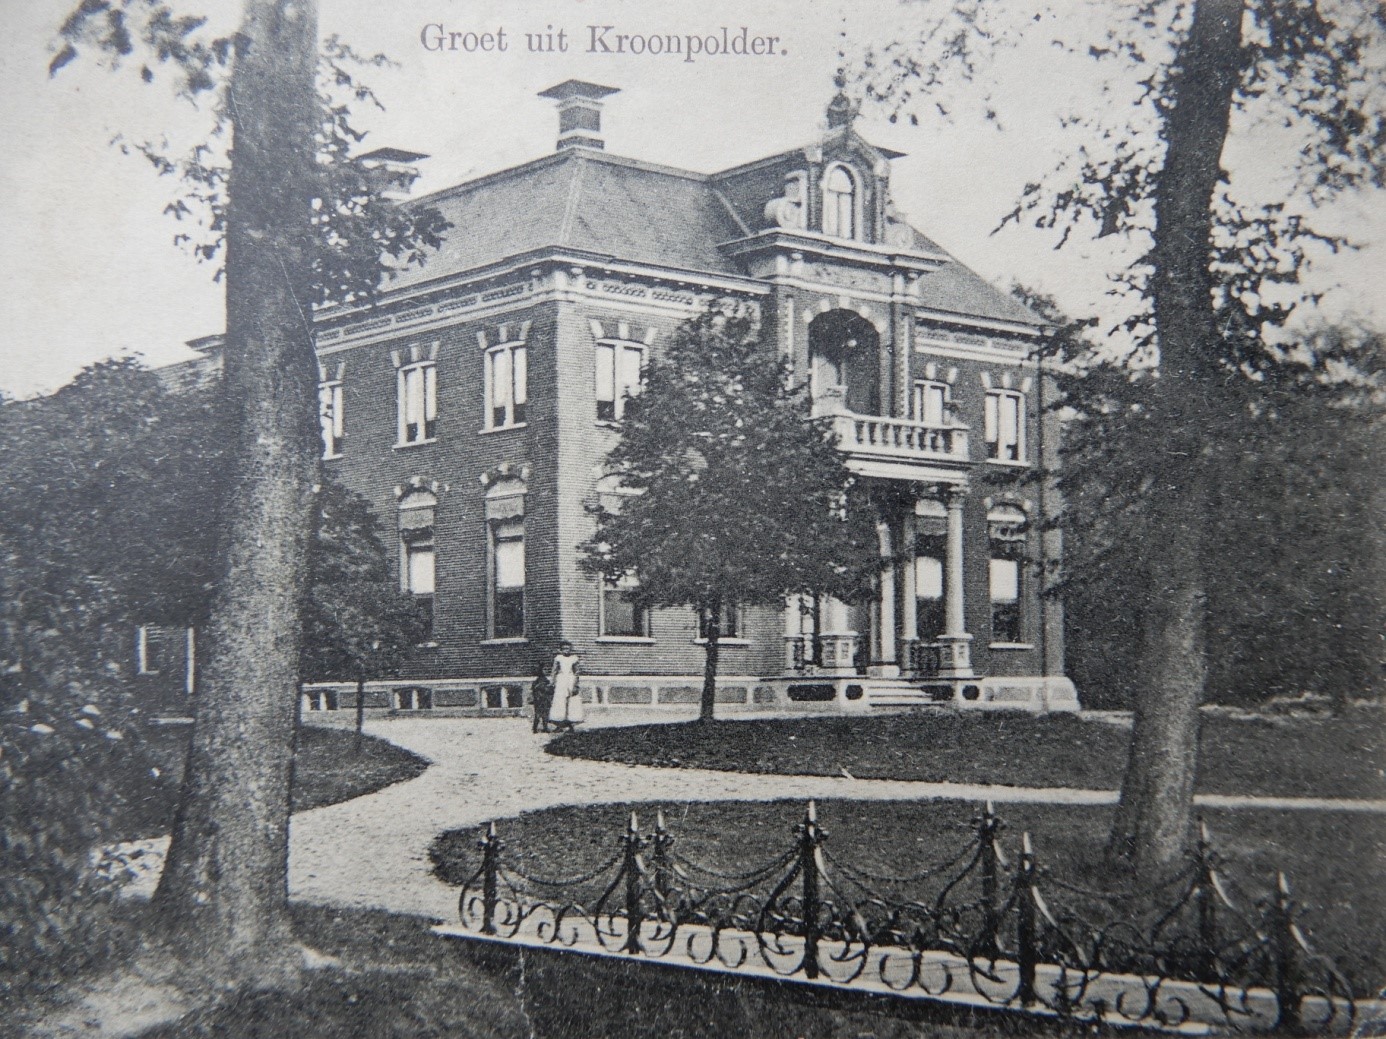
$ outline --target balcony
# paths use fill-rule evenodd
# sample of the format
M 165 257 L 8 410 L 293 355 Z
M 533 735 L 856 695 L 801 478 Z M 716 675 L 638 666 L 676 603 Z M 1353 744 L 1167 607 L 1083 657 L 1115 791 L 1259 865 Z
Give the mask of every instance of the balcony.
M 913 420 L 839 412 L 832 418 L 839 445 L 852 459 L 915 462 L 941 461 L 965 463 L 968 459 L 967 427 L 957 423 L 936 425 Z

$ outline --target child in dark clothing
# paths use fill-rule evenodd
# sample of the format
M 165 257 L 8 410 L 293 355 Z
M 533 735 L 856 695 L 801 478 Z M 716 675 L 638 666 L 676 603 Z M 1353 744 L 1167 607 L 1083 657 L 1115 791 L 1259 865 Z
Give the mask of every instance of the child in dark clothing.
M 531 687 L 532 711 L 532 731 L 536 733 L 540 731 L 549 732 L 549 715 L 551 708 L 553 693 L 553 687 L 545 669 L 541 666 L 536 674 Z

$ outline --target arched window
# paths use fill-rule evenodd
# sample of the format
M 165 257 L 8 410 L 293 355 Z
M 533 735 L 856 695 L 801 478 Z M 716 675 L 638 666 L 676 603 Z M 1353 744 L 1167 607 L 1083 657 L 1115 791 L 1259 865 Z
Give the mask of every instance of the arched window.
M 830 168 L 824 180 L 823 231 L 827 234 L 843 238 L 856 238 L 856 184 L 852 175 L 845 167 L 838 165 Z

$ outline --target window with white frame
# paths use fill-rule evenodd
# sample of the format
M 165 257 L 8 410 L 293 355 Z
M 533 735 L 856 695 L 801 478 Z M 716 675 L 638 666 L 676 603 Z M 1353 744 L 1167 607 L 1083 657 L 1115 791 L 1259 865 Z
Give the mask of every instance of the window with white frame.
M 601 584 L 600 632 L 603 637 L 632 638 L 650 638 L 650 620 L 648 608 L 637 601 L 639 585 L 634 575 L 626 575 L 613 583 L 603 580 Z
M 744 637 L 744 620 L 742 607 L 733 605 L 723 605 L 719 625 L 719 640 L 737 640 Z M 699 625 L 698 640 L 707 641 L 711 620 L 710 611 L 700 609 L 698 617 Z
M 596 416 L 599 421 L 619 421 L 623 415 L 625 399 L 640 393 L 641 371 L 644 362 L 645 348 L 642 344 L 623 342 L 598 342 L 595 349 L 596 403 Z
M 526 420 L 527 390 L 527 351 L 524 343 L 507 343 L 490 348 L 485 355 L 485 393 L 486 405 L 485 424 L 487 429 L 496 429 L 523 424 Z
M 418 604 L 425 627 L 425 639 L 431 636 L 436 578 L 436 548 L 434 532 L 436 499 L 432 493 L 420 490 L 410 494 L 401 500 L 399 507 L 400 563 L 400 583 L 402 590 L 413 595 Z
M 823 230 L 826 234 L 842 238 L 856 238 L 856 183 L 852 175 L 845 167 L 839 165 L 831 167 L 823 181 Z
M 437 411 L 436 365 L 429 360 L 400 368 L 398 372 L 398 399 L 399 443 L 403 445 L 427 442 L 436 438 Z
M 1024 462 L 1026 457 L 1024 396 L 1020 391 L 1006 390 L 988 390 L 985 399 L 984 430 L 989 459 L 1010 462 Z
M 912 406 L 914 420 L 933 426 L 943 426 L 947 412 L 948 396 L 949 387 L 945 383 L 929 381 L 915 381 Z
M 490 637 L 497 639 L 523 638 L 525 631 L 525 605 L 526 565 L 523 517 L 491 522 L 491 595 L 490 612 L 491 626 Z
M 992 643 L 1022 644 L 1022 613 L 1021 598 L 1025 542 L 1026 514 L 1015 506 L 1000 506 L 988 512 L 988 531 L 990 551 L 989 578 L 992 624 Z
M 319 383 L 319 407 L 320 425 L 323 448 L 323 458 L 336 458 L 341 456 L 344 433 L 344 403 L 343 384 L 339 379 Z

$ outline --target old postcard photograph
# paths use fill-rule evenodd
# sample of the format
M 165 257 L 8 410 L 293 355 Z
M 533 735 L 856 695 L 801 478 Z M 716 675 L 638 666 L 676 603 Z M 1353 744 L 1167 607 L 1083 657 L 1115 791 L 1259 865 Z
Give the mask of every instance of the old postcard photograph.
M 14 0 L 0 7 L 0 213 L 0 1036 L 573 1039 L 883 1039 L 1098 1034 L 1386 1035 L 1386 10 L 1371 0 L 702 0 Z

